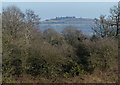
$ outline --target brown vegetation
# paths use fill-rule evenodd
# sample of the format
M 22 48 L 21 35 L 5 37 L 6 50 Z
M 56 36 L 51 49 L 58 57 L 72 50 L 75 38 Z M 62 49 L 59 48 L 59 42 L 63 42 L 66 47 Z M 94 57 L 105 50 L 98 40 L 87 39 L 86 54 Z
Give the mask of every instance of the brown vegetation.
M 43 32 L 38 29 L 39 23 L 35 22 L 39 22 L 40 18 L 33 11 L 29 10 L 28 9 L 24 15 L 19 8 L 12 6 L 13 7 L 8 7 L 3 10 L 2 18 L 3 18 L 2 26 L 3 32 L 3 64 L 2 62 L 3 68 L 3 82 L 14 83 L 110 83 L 117 82 L 118 78 L 117 76 L 118 72 L 118 38 L 119 36 L 116 37 L 116 32 L 115 28 L 112 33 L 110 29 L 110 31 L 105 29 L 106 28 L 108 29 L 111 28 L 104 18 L 103 16 L 100 20 L 101 21 L 106 21 L 104 22 L 96 23 L 96 26 L 92 29 L 94 29 L 95 35 L 92 36 L 94 37 L 88 37 L 84 35 L 81 31 L 71 27 L 65 28 L 62 33 L 60 33 L 55 30 L 51 28 L 48 29 Z M 102 29 L 98 29 L 100 25 L 102 27 Z

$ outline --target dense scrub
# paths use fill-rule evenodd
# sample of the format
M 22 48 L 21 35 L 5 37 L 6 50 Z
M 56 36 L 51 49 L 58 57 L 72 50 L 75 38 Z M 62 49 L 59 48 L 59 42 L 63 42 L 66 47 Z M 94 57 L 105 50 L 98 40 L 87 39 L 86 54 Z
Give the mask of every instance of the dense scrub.
M 116 82 L 117 80 L 117 76 L 118 67 L 117 69 L 118 63 L 118 43 L 117 38 L 113 37 L 101 37 L 103 38 L 98 37 L 94 38 L 92 37 L 88 37 L 85 35 L 80 31 L 72 27 L 65 28 L 62 33 L 60 33 L 51 28 L 48 29 L 43 32 L 39 31 L 41 30 L 36 27 L 40 24 L 33 22 L 35 21 L 39 21 L 39 20 L 38 16 L 33 13 L 35 12 L 28 10 L 25 15 L 21 12 L 19 8 L 13 7 L 9 7 L 3 11 L 3 16 L 2 14 L 3 20 L 3 82 L 14 82 L 14 77 L 20 77 L 24 75 L 25 74 L 29 75 L 35 78 L 36 77 L 38 78 L 43 77 L 47 79 L 51 79 L 55 78 L 56 79 L 60 77 L 65 78 L 69 78 L 79 76 L 87 75 L 91 75 L 96 73 L 96 70 L 98 70 L 98 74 L 100 72 L 106 73 L 110 72 L 109 77 L 113 77 L 112 81 Z M 12 10 L 13 12 L 10 11 Z M 106 77 L 108 76 L 103 76 Z

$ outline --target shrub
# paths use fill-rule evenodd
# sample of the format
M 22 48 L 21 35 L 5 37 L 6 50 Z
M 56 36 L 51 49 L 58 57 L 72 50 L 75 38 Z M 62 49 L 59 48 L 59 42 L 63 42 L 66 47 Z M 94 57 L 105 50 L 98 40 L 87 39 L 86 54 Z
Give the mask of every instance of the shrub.
M 68 64 L 63 66 L 64 68 L 63 67 L 64 71 L 64 77 L 74 76 L 78 76 L 85 73 L 84 68 L 83 70 L 83 65 L 79 64 L 78 63 L 74 61 L 71 61 L 67 63 Z
M 2 61 L 4 61 L 3 64 L 3 72 L 4 70 L 3 75 L 5 73 L 6 74 L 7 73 L 9 75 L 15 75 L 19 76 L 22 72 L 23 70 L 22 65 L 22 61 L 18 58 L 14 58 L 12 59 L 6 59 Z
M 18 58 L 16 58 L 11 61 L 11 65 L 13 69 L 13 73 L 11 74 L 15 75 L 19 75 L 18 76 L 22 73 L 23 70 L 22 65 L 22 61 Z
M 85 41 L 80 43 L 79 43 L 76 48 L 76 52 L 77 58 L 78 63 L 83 65 L 84 66 L 84 70 L 88 71 L 86 70 L 88 70 L 89 60 L 88 62 L 90 55 L 90 47 L 87 45 L 90 45 L 85 42 Z
M 47 64 L 45 65 L 43 71 L 44 69 L 44 73 L 43 76 L 49 79 L 50 78 L 57 78 L 59 75 L 60 77 L 60 75 L 62 71 L 58 65 L 53 65 Z
M 15 82 L 14 77 L 14 76 L 18 76 L 22 74 L 21 73 L 23 72 L 22 64 L 22 61 L 18 58 L 4 58 L 2 64 L 2 68 L 3 72 L 2 73 L 2 82 Z
M 56 77 L 58 72 L 61 71 L 58 69 L 60 68 L 54 65 L 50 64 L 44 60 L 39 58 L 31 57 L 27 59 L 26 64 L 26 72 L 31 75 L 34 76 L 42 76 L 48 78 L 52 78 Z
M 62 32 L 65 38 L 65 39 L 70 45 L 75 46 L 76 46 L 76 44 L 80 41 L 84 40 L 85 37 L 81 31 L 74 28 L 74 27 L 69 26 L 65 28 Z
M 91 47 L 92 49 L 91 48 L 92 53 L 91 51 L 91 56 L 90 60 L 92 65 L 94 68 L 98 68 L 102 70 L 105 70 L 114 68 L 117 64 L 117 56 L 118 50 L 117 46 L 118 48 L 117 44 L 118 45 L 116 40 L 108 38 L 106 39 L 107 38 L 103 39 L 100 39 L 94 43 Z
M 81 43 L 78 44 L 76 52 L 77 56 L 90 56 L 90 53 L 88 45 L 87 45 L 83 43 L 85 42 Z
M 61 46 L 64 41 L 64 39 L 62 35 L 54 29 L 53 28 L 49 28 L 45 30 L 44 29 L 43 35 L 47 42 L 48 42 L 52 45 L 58 46 L 57 45 L 59 46 L 60 44 Z
M 36 76 L 42 74 L 43 73 L 43 69 L 44 67 L 45 61 L 44 61 L 41 59 L 33 57 L 29 57 L 26 62 L 26 71 L 27 73 L 33 75 L 31 76 Z

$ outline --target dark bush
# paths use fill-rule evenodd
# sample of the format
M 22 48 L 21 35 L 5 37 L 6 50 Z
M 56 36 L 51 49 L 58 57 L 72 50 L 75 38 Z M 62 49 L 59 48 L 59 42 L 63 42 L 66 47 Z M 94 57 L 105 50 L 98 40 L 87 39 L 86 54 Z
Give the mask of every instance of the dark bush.
M 10 76 L 17 76 L 15 75 L 19 76 L 23 71 L 22 65 L 22 61 L 18 58 L 14 58 L 12 59 L 5 59 L 3 60 L 3 64 L 2 69 L 3 67 L 3 74 Z M 5 77 L 7 77 L 6 75 Z
M 44 67 L 45 61 L 44 61 L 41 59 L 33 57 L 29 57 L 26 62 L 26 71 L 27 73 L 33 75 L 31 76 L 36 76 L 42 74 L 43 73 L 43 69 Z
M 83 65 L 85 70 L 89 70 L 87 69 L 89 64 L 88 58 L 89 60 L 90 53 L 89 46 L 84 43 L 86 42 L 82 43 L 79 43 L 76 49 L 76 51 L 77 59 L 78 63 Z
M 64 72 L 64 77 L 74 76 L 78 76 L 85 73 L 84 68 L 83 70 L 83 65 L 82 64 L 78 64 L 78 63 L 74 61 L 71 61 L 69 62 L 65 65 L 63 66 Z
M 11 61 L 11 65 L 14 69 L 13 70 L 13 75 L 18 75 L 19 76 L 22 72 L 23 70 L 22 65 L 22 61 L 18 58 L 16 58 Z

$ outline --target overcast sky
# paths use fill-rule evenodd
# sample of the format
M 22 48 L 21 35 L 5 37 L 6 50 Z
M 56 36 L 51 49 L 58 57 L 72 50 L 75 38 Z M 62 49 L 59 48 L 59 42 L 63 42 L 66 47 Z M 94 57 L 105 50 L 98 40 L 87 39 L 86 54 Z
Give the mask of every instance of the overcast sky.
M 5 7 L 14 5 L 18 7 L 19 7 L 24 13 L 26 9 L 30 9 L 32 10 L 41 17 L 41 20 L 43 20 L 56 17 L 63 16 L 73 16 L 87 18 L 98 18 L 101 14 L 105 15 L 109 15 L 109 9 L 115 5 L 117 5 L 117 2 L 6 2 L 2 3 L 2 6 Z

